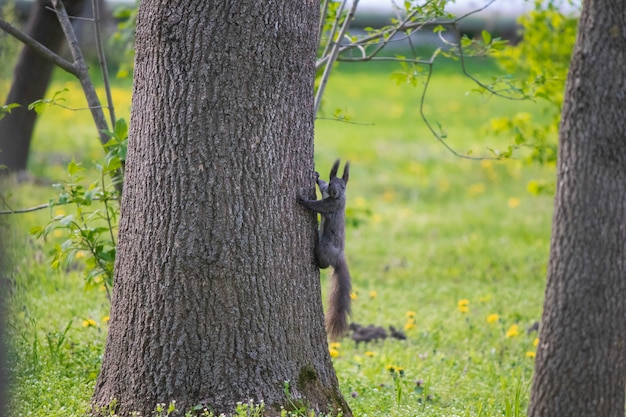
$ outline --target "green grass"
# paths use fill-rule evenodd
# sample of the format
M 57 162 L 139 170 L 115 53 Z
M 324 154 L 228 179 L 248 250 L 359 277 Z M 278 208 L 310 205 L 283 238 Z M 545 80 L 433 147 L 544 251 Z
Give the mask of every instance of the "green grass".
M 334 362 L 342 389 L 356 416 L 524 416 L 532 370 L 535 333 L 527 334 L 525 329 L 540 318 L 548 250 L 552 204 L 551 196 L 533 196 L 525 190 L 531 179 L 553 180 L 553 167 L 526 166 L 519 161 L 471 161 L 452 156 L 426 129 L 419 114 L 420 90 L 391 81 L 389 66 L 361 67 L 342 65 L 329 82 L 322 117 L 340 109 L 358 124 L 319 119 L 316 124 L 316 161 L 323 176 L 337 156 L 352 162 L 348 192 L 349 222 L 346 251 L 354 282 L 353 320 L 360 323 L 404 328 L 415 315 L 406 341 L 392 340 L 357 346 L 348 339 L 341 340 Z M 79 271 L 52 272 L 45 262 L 56 237 L 43 243 L 27 235 L 29 228 L 47 222 L 51 213 L 44 211 L 11 217 L 10 323 L 13 387 L 11 392 L 14 415 L 53 416 L 80 416 L 86 410 L 99 367 L 106 333 L 107 300 L 104 292 L 85 288 Z M 426 103 L 428 116 L 446 129 L 450 146 L 462 153 L 471 149 L 475 155 L 489 154 L 487 147 L 504 148 L 509 144 L 485 130 L 490 118 L 526 111 L 541 119 L 544 109 L 538 105 L 465 94 L 474 86 L 448 63 L 433 77 Z M 52 108 L 45 112 L 37 126 L 30 166 L 35 174 L 58 180 L 63 178 L 63 166 L 71 159 L 93 161 L 102 156 L 88 113 Z M 47 201 L 53 194 L 51 188 L 26 184 L 14 188 L 11 206 L 26 206 Z M 127 117 L 129 110 L 129 89 L 120 84 L 116 89 L 119 115 Z M 67 94 L 69 106 L 82 107 L 77 86 L 73 84 Z M 491 65 L 475 67 L 482 78 L 489 80 Z M 519 327 L 519 335 L 506 337 L 513 324 Z M 468 301 L 468 311 L 460 312 L 458 300 Z M 389 366 L 402 367 L 402 374 L 389 372 Z M 489 323 L 486 317 L 496 313 L 499 320 Z M 56 82 L 56 90 L 65 87 L 64 82 Z

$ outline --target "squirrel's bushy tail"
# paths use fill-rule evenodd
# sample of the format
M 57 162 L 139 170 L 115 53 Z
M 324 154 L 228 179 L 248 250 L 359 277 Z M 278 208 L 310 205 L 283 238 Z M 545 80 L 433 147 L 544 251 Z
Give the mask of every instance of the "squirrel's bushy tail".
M 335 265 L 330 287 L 328 309 L 326 316 L 326 330 L 331 339 L 334 340 L 346 333 L 348 329 L 348 319 L 351 309 L 351 279 L 348 267 L 347 262 L 343 258 Z

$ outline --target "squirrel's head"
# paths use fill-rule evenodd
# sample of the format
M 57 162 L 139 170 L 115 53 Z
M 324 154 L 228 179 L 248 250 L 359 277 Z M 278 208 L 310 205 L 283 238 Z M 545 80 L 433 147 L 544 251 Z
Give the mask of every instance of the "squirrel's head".
M 345 195 L 345 191 L 346 187 L 345 182 L 341 179 L 336 177 L 331 179 L 328 185 L 328 189 L 327 190 L 329 197 L 334 199 L 338 199 Z
M 337 173 L 340 163 L 340 159 L 337 159 L 334 163 L 331 169 L 329 177 L 331 181 L 336 178 L 337 178 Z M 347 184 L 349 177 L 349 171 L 350 163 L 348 160 L 345 165 L 343 174 L 341 179 L 343 182 L 345 187 L 346 183 Z
M 345 195 L 345 191 L 346 187 L 349 177 L 349 169 L 350 163 L 346 161 L 343 174 L 341 178 L 337 178 L 337 172 L 340 164 L 340 160 L 338 158 L 333 165 L 330 172 L 330 180 L 327 191 L 330 197 L 336 199 L 340 198 Z

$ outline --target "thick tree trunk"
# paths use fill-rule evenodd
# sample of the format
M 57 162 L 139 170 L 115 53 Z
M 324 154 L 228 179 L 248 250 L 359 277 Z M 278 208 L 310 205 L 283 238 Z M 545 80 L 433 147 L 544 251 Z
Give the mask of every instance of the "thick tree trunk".
M 620 0 L 603 1 L 587 0 L 583 4 L 578 36 L 567 81 L 561 126 L 557 187 L 547 288 L 529 412 L 529 417 L 580 416 L 605 416 L 624 417 L 626 378 L 626 3 Z
M 26 169 L 32 134 L 36 120 L 36 112 L 28 109 L 28 105 L 44 96 L 54 68 L 54 64 L 36 53 L 29 48 L 24 46 L 15 68 L 13 82 L 5 103 L 17 103 L 22 106 L 15 109 L 0 121 L 0 165 L 4 165 L 12 171 L 18 171 Z M 63 45 L 64 35 L 54 11 L 50 10 L 52 6 L 50 0 L 38 0 L 33 4 L 26 32 L 33 38 L 54 52 L 58 53 Z M 66 0 L 64 3 L 70 15 L 75 15 L 79 13 L 85 0 Z
M 321 304 L 319 273 L 313 262 L 315 227 L 313 217 L 295 202 L 300 187 L 313 188 L 313 92 L 318 2 L 250 1 L 147 0 L 140 3 L 137 32 L 135 78 L 128 154 L 110 325 L 105 355 L 92 402 L 96 408 L 117 401 L 121 416 L 136 410 L 147 416 L 156 404 L 176 400 L 179 411 L 203 403 L 218 412 L 232 412 L 237 401 L 263 401 L 272 416 L 292 401 L 321 411 L 351 413 L 340 393 L 328 351 Z M 284 382 L 289 381 L 290 399 L 284 394 Z

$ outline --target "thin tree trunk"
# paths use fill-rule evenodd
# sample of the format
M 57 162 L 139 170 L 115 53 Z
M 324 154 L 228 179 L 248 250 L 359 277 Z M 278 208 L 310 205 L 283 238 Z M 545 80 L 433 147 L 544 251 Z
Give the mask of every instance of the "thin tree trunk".
M 340 392 L 329 354 L 324 328 L 319 273 L 313 262 L 315 221 L 295 200 L 300 188 L 313 188 L 313 94 L 318 2 L 250 1 L 146 1 L 141 2 L 138 18 L 135 75 L 129 145 L 109 334 L 102 367 L 93 398 L 94 409 L 116 401 L 121 416 L 136 410 L 148 416 L 156 404 L 176 400 L 179 411 L 201 404 L 217 412 L 232 412 L 237 401 L 264 401 L 270 415 L 277 415 L 280 406 L 305 405 L 319 411 L 351 413 Z M 283 390 L 288 380 L 289 396 Z
M 37 116 L 35 111 L 28 110 L 28 105 L 44 96 L 49 84 L 54 64 L 24 45 L 15 68 L 13 82 L 5 103 L 17 103 L 22 106 L 13 110 L 0 121 L 0 165 L 4 165 L 12 171 L 26 170 L 31 139 Z M 52 7 L 49 0 L 38 0 L 33 4 L 26 32 L 33 38 L 54 52 L 58 53 L 63 45 L 64 35 L 55 13 L 45 7 Z M 82 8 L 84 0 L 66 0 L 65 2 L 69 15 L 77 15 Z
M 561 124 L 557 187 L 547 287 L 529 411 L 529 417 L 580 416 L 605 416 L 624 417 L 626 378 L 626 3 L 620 0 L 603 1 L 586 0 L 583 5 L 578 34 L 567 83 Z

